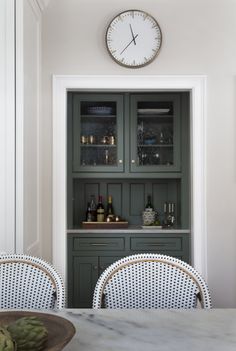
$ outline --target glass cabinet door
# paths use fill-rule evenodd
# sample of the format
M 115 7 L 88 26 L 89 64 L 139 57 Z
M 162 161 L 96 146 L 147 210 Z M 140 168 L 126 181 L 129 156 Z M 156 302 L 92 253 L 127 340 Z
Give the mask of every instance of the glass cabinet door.
M 74 96 L 73 107 L 73 170 L 81 172 L 123 172 L 123 96 L 112 94 L 79 94 Z
M 179 121 L 180 115 L 180 103 L 178 94 L 150 94 L 145 95 L 131 95 L 131 172 L 157 172 L 180 171 L 180 125 Z

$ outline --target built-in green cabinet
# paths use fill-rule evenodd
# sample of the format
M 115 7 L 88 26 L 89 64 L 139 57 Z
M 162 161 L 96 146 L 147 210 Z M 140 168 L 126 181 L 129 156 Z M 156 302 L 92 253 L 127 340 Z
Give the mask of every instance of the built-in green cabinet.
M 179 172 L 181 169 L 181 146 L 180 133 L 181 125 L 180 102 L 180 94 L 176 93 L 150 93 L 148 94 L 126 93 L 115 94 L 111 93 L 95 94 L 73 93 L 73 106 L 72 111 L 73 119 L 72 128 L 73 132 L 68 134 L 73 136 L 73 164 L 72 168 L 73 172 L 86 173 L 112 173 L 116 172 L 123 173 L 147 173 L 170 172 Z
M 70 92 L 67 97 L 68 107 L 67 130 L 67 221 L 68 307 L 91 308 L 94 288 L 99 277 L 106 267 L 122 257 L 139 253 L 158 253 L 173 256 L 190 263 L 190 187 L 190 96 L 188 92 L 139 92 L 135 91 L 99 92 Z M 112 196 L 114 213 L 129 222 L 129 228 L 125 230 L 95 230 L 91 232 L 81 229 L 81 222 L 85 220 L 87 205 L 93 195 L 97 201 L 99 194 L 103 197 L 105 207 L 108 196 Z M 142 214 L 149 194 L 151 196 L 153 205 L 161 222 L 165 222 L 166 214 L 165 207 L 167 203 L 173 204 L 175 221 L 172 228 L 149 231 L 142 229 Z
M 83 231 L 77 233 L 68 231 L 68 303 L 69 307 L 78 308 L 91 308 L 94 289 L 97 281 L 100 275 L 109 265 L 123 257 L 134 254 L 141 253 L 156 253 L 170 255 L 190 263 L 189 248 L 189 234 L 188 230 L 176 232 L 166 230 L 158 233 L 152 232 L 143 232 L 138 230 L 135 232 L 121 232 L 111 233 L 108 231 L 95 233 L 91 233 Z

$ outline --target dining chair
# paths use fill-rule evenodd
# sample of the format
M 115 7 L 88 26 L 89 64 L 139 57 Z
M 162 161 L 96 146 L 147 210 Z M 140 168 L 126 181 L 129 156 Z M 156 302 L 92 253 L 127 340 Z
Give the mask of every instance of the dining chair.
M 207 309 L 211 308 L 211 299 L 208 287 L 201 275 L 190 265 L 176 258 L 164 255 L 163 254 L 139 254 L 126 257 L 117 261 L 108 267 L 101 275 L 96 285 L 93 298 L 93 309 L 106 308 L 150 308 L 185 309 L 196 308 L 200 305 L 202 308 Z
M 60 309 L 64 307 L 65 303 L 65 290 L 63 281 L 60 275 L 53 266 L 40 258 L 19 254 L 7 254 L 5 255 L 0 255 L 0 308 L 5 309 Z

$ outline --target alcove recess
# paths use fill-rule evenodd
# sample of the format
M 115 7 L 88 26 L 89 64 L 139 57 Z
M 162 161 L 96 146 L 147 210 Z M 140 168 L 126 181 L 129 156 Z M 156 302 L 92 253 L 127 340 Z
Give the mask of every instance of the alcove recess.
M 98 199 L 99 193 L 103 196 L 105 208 L 108 195 L 111 195 L 113 200 L 113 206 L 115 214 L 120 216 L 129 222 L 130 225 L 142 225 L 142 211 L 144 210 L 147 200 L 147 195 L 151 195 L 153 205 L 157 212 L 161 221 L 164 219 L 164 211 L 163 213 L 164 203 L 167 201 L 175 203 L 176 227 L 182 227 L 181 218 L 181 183 L 180 179 L 127 179 L 123 180 L 119 179 L 101 179 L 97 180 L 89 179 L 74 179 L 73 184 L 73 192 L 74 196 L 73 205 L 73 217 L 72 228 L 80 228 L 81 222 L 85 220 L 87 203 L 91 200 L 91 195 L 95 195 L 95 199 Z
M 171 202 L 175 204 L 175 221 L 174 228 L 181 229 L 190 229 L 190 134 L 189 130 L 190 118 L 190 97 L 188 92 L 130 92 L 68 92 L 67 147 L 67 229 L 74 229 L 81 228 L 81 222 L 85 220 L 87 204 L 93 194 L 97 202 L 98 195 L 103 195 L 105 209 L 108 195 L 112 196 L 115 213 L 128 221 L 130 226 L 140 226 L 142 222 L 142 212 L 147 201 L 147 196 L 151 195 L 153 206 L 158 213 L 161 222 L 164 218 L 164 202 Z M 112 136 L 115 143 L 102 145 L 106 129 Z M 92 135 L 93 142 L 88 141 L 84 143 L 82 137 L 88 137 Z M 140 138 L 140 129 L 143 134 Z M 109 153 L 109 158 L 104 157 Z

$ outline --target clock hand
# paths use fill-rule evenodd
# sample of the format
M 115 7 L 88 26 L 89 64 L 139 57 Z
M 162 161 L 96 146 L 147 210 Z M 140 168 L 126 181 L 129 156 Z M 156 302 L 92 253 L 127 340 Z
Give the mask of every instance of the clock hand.
M 121 52 L 120 55 L 131 45 L 134 40 L 135 42 L 135 40 L 138 36 L 138 35 L 137 33 L 134 37 L 127 45 Z
M 131 24 L 130 23 L 130 28 L 132 36 L 134 43 L 134 45 L 136 45 L 136 41 L 134 35 Z

